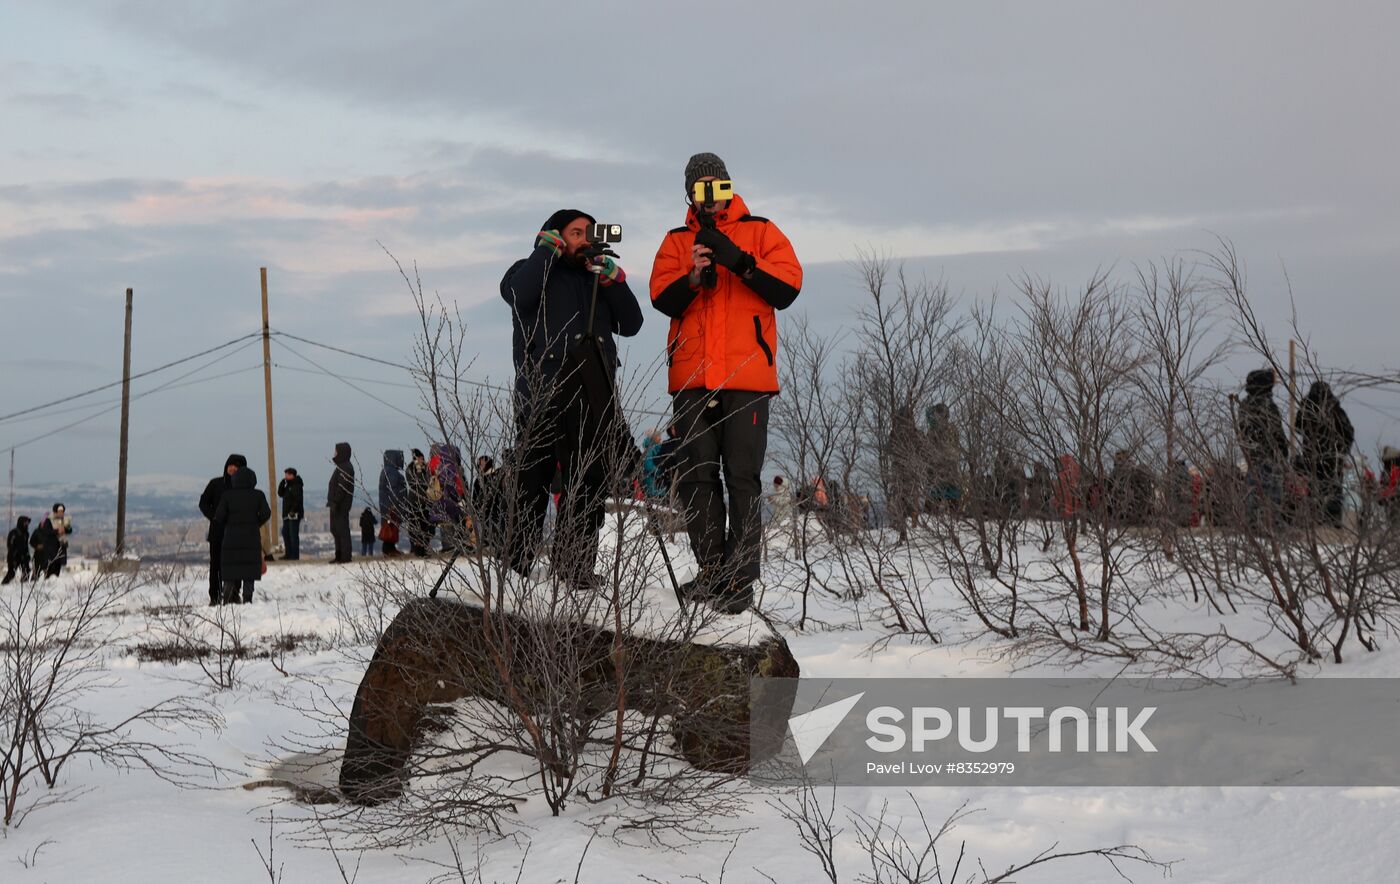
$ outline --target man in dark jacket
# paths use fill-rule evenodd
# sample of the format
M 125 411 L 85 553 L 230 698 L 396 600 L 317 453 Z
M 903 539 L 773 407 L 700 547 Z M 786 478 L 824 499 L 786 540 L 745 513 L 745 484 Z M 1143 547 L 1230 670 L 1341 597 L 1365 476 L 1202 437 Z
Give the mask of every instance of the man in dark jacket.
M 394 526 L 393 533 L 397 534 L 406 512 L 407 502 L 407 486 L 404 471 L 404 454 L 402 450 L 385 450 L 384 455 L 384 462 L 379 480 L 378 497 L 381 517 L 386 524 Z M 385 556 L 398 556 L 397 541 L 391 542 L 385 539 L 382 550 Z
M 207 484 L 199 500 L 199 509 L 210 524 L 207 534 L 210 561 L 209 591 L 211 604 L 218 604 L 222 597 L 222 589 L 220 569 L 223 541 L 222 526 L 215 524 L 215 515 L 222 496 L 232 485 L 232 478 L 239 469 L 247 468 L 247 460 L 242 454 L 229 454 L 226 460 L 223 474 L 210 480 Z
M 361 552 L 363 556 L 368 557 L 372 556 L 375 539 L 375 527 L 378 521 L 371 508 L 367 506 L 362 511 L 359 518 L 359 523 L 361 534 Z
M 405 470 L 408 512 L 405 518 L 410 542 L 410 553 L 416 557 L 426 557 L 431 539 L 430 523 L 428 515 L 429 503 L 428 498 L 429 472 L 425 456 L 421 450 L 415 448 L 411 451 L 412 459 Z
M 256 474 L 245 465 L 231 476 L 230 487 L 222 493 L 213 522 L 219 526 L 222 539 L 221 560 L 222 602 L 226 604 L 251 603 L 255 582 L 261 578 L 264 566 L 261 539 L 261 526 L 271 518 L 271 510 L 264 493 L 256 487 Z
M 351 458 L 351 446 L 344 441 L 335 444 L 335 453 L 332 460 L 334 467 L 328 486 L 327 503 L 330 513 L 330 527 L 336 549 L 331 563 L 350 563 L 352 554 L 352 543 L 350 527 L 350 513 L 353 503 L 355 486 L 354 479 L 355 473 Z
M 1283 472 L 1287 457 L 1288 445 L 1281 414 L 1273 399 L 1272 391 L 1276 377 L 1270 367 L 1249 372 L 1246 378 L 1246 396 L 1238 408 L 1237 427 L 1240 443 L 1246 457 L 1249 512 L 1254 516 L 1263 504 L 1262 495 L 1275 511 L 1281 505 Z
M 30 579 L 31 567 L 29 526 L 31 521 L 28 516 L 19 516 L 15 527 L 7 534 L 7 570 L 2 584 L 9 584 L 14 578 L 16 571 L 20 572 L 22 582 Z
M 498 550 L 504 527 L 501 523 L 500 478 L 494 459 L 486 454 L 477 457 L 476 475 L 473 481 L 471 498 L 477 534 L 477 546 L 479 550 Z
M 641 308 L 616 260 L 592 247 L 587 236 L 593 217 L 578 210 L 558 210 L 545 222 L 528 257 L 514 263 L 501 280 L 500 292 L 512 311 L 513 356 L 516 373 L 516 454 L 519 472 L 515 485 L 518 519 L 506 519 L 517 527 L 506 541 L 509 565 L 519 573 L 529 574 L 541 536 L 556 465 L 562 468 L 563 488 L 552 559 L 555 572 L 576 588 L 592 588 L 597 581 L 593 571 L 603 513 L 604 484 L 633 446 L 614 397 L 617 348 L 613 335 L 634 336 L 642 326 Z
M 916 521 L 922 508 L 925 453 L 922 436 L 916 425 L 912 406 L 902 406 L 895 409 L 891 419 L 891 427 L 881 459 L 882 478 L 887 499 L 887 514 L 897 531 L 901 542 L 907 542 L 910 520 Z
M 1356 435 L 1353 426 L 1327 382 L 1315 381 L 1301 402 L 1295 420 L 1295 427 L 1300 437 L 1300 471 L 1310 479 L 1309 493 L 1316 511 L 1327 524 L 1338 527 L 1342 524 L 1343 504 L 1343 472 Z
M 289 468 L 284 471 L 284 478 L 278 483 L 277 493 L 282 503 L 283 520 L 282 533 L 286 560 L 299 560 L 299 527 L 305 516 L 304 505 L 304 488 L 302 479 L 294 468 Z

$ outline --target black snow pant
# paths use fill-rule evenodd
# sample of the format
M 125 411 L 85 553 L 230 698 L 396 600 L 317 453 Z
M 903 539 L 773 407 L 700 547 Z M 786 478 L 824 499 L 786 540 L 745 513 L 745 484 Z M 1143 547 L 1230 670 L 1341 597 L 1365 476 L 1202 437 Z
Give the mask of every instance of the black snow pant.
M 759 576 L 762 532 L 761 515 L 762 486 L 761 471 L 766 451 L 770 394 L 741 391 L 684 390 L 673 395 L 674 421 L 681 441 L 675 475 L 680 504 L 684 509 L 690 544 L 700 567 L 730 583 L 740 592 L 747 591 Z
M 604 520 L 604 500 L 609 479 L 628 467 L 618 459 L 629 456 L 630 438 L 613 402 L 612 377 L 589 354 L 568 359 L 556 380 L 545 382 L 541 393 L 526 398 L 517 412 L 517 456 L 519 460 L 516 517 L 505 543 L 510 566 L 522 574 L 528 572 L 540 545 L 555 469 L 561 470 L 562 488 L 553 542 L 552 567 L 563 579 L 590 581 L 594 572 L 600 530 Z M 501 526 L 508 523 L 497 514 Z
M 223 582 L 223 604 L 251 603 L 253 596 L 255 581 L 251 579 L 245 579 L 241 581 L 231 580 Z M 241 600 L 240 597 L 240 583 L 241 585 Z
M 31 569 L 30 558 L 26 557 L 21 558 L 13 557 L 8 560 L 6 573 L 3 579 L 3 584 L 8 584 L 13 581 L 17 571 L 21 573 L 21 583 L 30 580 Z
M 352 558 L 352 538 L 350 524 L 350 506 L 347 504 L 342 507 L 338 507 L 330 509 L 330 528 L 334 541 L 334 559 L 338 562 L 350 562 Z
M 222 600 L 221 553 L 223 542 L 222 532 L 210 535 L 209 558 L 210 563 L 209 576 L 209 592 L 211 603 L 217 604 Z

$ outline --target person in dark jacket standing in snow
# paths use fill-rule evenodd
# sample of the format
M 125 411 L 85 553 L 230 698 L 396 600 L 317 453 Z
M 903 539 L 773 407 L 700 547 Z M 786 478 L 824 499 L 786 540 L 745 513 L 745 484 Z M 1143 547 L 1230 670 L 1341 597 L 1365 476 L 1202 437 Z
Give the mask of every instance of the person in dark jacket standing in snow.
M 66 506 L 62 503 L 55 503 L 50 513 L 34 530 L 30 538 L 30 544 L 35 550 L 33 568 L 35 579 L 41 576 L 58 577 L 67 563 L 68 549 L 68 538 L 74 531 L 72 520 L 66 513 Z
M 271 518 L 271 510 L 265 495 L 256 485 L 256 474 L 245 466 L 231 476 L 231 487 L 223 493 L 215 513 L 214 523 L 219 525 L 222 536 L 221 564 L 222 602 L 226 604 L 251 603 L 255 582 L 261 578 L 265 566 L 261 542 L 261 526 Z
M 1246 378 L 1246 396 L 1238 408 L 1237 425 L 1239 440 L 1246 457 L 1249 512 L 1253 518 L 1263 504 L 1262 496 L 1276 512 L 1282 501 L 1283 472 L 1286 466 L 1288 445 L 1281 414 L 1273 399 L 1274 373 L 1272 367 L 1249 372 Z
M 462 469 L 460 450 L 456 446 L 448 443 L 432 443 L 427 463 L 428 483 L 429 516 L 433 525 L 440 526 L 443 552 L 456 552 L 465 551 L 466 543 L 465 521 L 463 504 L 468 488 Z
M 199 508 L 201 512 L 210 523 L 207 534 L 210 561 L 209 592 L 211 604 L 218 604 L 223 594 L 220 573 L 220 567 L 223 542 L 222 527 L 215 524 L 215 515 L 222 496 L 232 486 L 232 477 L 240 469 L 247 468 L 247 460 L 242 454 L 229 454 L 226 460 L 223 474 L 210 480 L 207 484 L 199 500 Z
M 1318 380 L 1311 385 L 1300 404 L 1295 419 L 1295 427 L 1300 437 L 1299 470 L 1309 479 L 1309 494 L 1319 518 L 1334 527 L 1341 527 L 1343 511 L 1343 474 L 1355 437 L 1352 423 L 1328 384 Z
M 299 560 L 299 531 L 300 525 L 305 516 L 304 503 L 304 488 L 302 479 L 294 468 L 289 468 L 284 471 L 284 478 L 278 483 L 277 493 L 282 502 L 283 517 L 282 534 L 286 560 Z
M 350 563 L 352 556 L 352 543 L 349 519 L 354 497 L 355 483 L 355 472 L 351 459 L 351 446 L 344 441 L 335 444 L 335 453 L 332 459 L 334 467 L 328 486 L 327 503 L 330 513 L 330 526 L 336 550 L 331 563 Z
M 391 533 L 396 536 L 405 516 L 407 507 L 407 486 L 404 471 L 404 454 L 402 450 L 385 450 L 384 455 L 384 463 L 379 480 L 378 496 L 381 516 L 386 525 L 392 526 Z M 397 541 L 383 540 L 383 553 L 387 556 L 398 556 Z
M 405 470 L 407 494 L 407 506 L 406 525 L 409 536 L 411 554 L 417 557 L 426 557 L 432 534 L 430 529 L 428 491 L 430 476 L 425 456 L 421 450 L 415 448 L 411 451 L 412 459 Z
M 375 539 L 375 527 L 378 521 L 370 507 L 365 507 L 359 517 L 359 523 L 361 535 L 361 555 L 368 557 L 372 556 Z
M 752 604 L 752 585 L 760 574 L 762 470 L 766 449 L 770 398 L 779 393 L 777 311 L 788 308 L 800 294 L 803 272 L 790 241 L 771 220 L 750 214 L 742 197 L 734 193 L 724 161 L 712 152 L 692 155 L 683 172 L 688 209 L 683 226 L 668 231 L 656 255 L 650 281 L 651 304 L 671 320 L 667 341 L 668 385 L 681 442 L 678 494 L 700 572 L 685 588 L 725 612 L 738 613 Z
M 10 530 L 7 536 L 7 569 L 2 584 L 10 584 L 18 571 L 21 575 L 21 582 L 29 580 L 31 575 L 30 536 L 29 526 L 31 521 L 28 516 L 19 516 L 15 528 Z
M 473 480 L 471 497 L 477 536 L 476 544 L 479 551 L 491 550 L 493 553 L 499 549 L 500 537 L 504 530 L 500 509 L 500 476 L 493 457 L 479 454 L 476 465 L 476 475 Z
M 576 589 L 591 589 L 598 583 L 594 571 L 609 462 L 635 448 L 621 422 L 613 392 L 618 357 L 614 335 L 634 336 L 643 324 L 640 306 L 618 261 L 593 247 L 587 233 L 596 219 L 580 210 L 563 209 L 550 216 L 534 239 L 531 254 L 512 265 L 501 280 L 500 291 L 512 314 L 516 398 L 515 409 L 519 474 L 516 484 L 518 518 L 504 552 L 512 569 L 527 575 L 538 551 L 556 467 L 560 468 L 563 487 L 551 561 L 556 574 Z

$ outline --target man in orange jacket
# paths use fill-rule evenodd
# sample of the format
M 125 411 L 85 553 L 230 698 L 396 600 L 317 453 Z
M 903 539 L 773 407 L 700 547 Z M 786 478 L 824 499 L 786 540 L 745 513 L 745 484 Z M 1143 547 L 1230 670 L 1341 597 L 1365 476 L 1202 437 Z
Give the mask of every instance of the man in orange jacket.
M 778 393 L 776 310 L 787 308 L 799 295 L 803 272 L 789 240 L 770 220 L 749 214 L 743 199 L 732 191 L 724 162 L 712 152 L 692 156 L 684 171 L 688 208 L 685 224 L 668 232 L 656 256 L 650 282 L 652 305 L 671 318 L 667 344 L 669 387 L 681 442 L 675 476 L 691 544 L 701 570 L 686 590 L 709 600 L 717 609 L 736 614 L 752 605 L 752 584 L 759 574 L 761 527 L 761 473 L 766 447 L 770 397 Z

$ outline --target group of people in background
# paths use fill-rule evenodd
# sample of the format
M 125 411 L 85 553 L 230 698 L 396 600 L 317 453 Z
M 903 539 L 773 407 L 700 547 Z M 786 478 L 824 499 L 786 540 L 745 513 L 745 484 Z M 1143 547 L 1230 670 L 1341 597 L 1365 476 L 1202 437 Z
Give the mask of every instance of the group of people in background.
M 885 508 L 872 506 L 869 497 L 844 489 L 826 476 L 815 477 L 792 494 L 797 512 L 812 512 L 825 523 L 851 530 L 882 525 L 904 526 L 922 515 L 943 511 L 1032 518 L 1066 518 L 1093 513 L 1121 526 L 1141 526 L 1162 518 L 1182 527 L 1231 524 L 1240 520 L 1252 525 L 1307 519 L 1323 527 L 1342 527 L 1349 494 L 1357 504 L 1369 495 L 1391 519 L 1400 520 L 1400 449 L 1386 446 L 1381 453 L 1381 476 L 1375 476 L 1363 463 L 1353 472 L 1355 484 L 1347 483 L 1356 436 L 1348 415 L 1326 381 L 1315 381 L 1299 402 L 1293 425 L 1298 445 L 1291 447 L 1283 416 L 1274 400 L 1275 372 L 1268 367 L 1248 373 L 1236 414 L 1237 441 L 1245 459 L 1195 467 L 1178 458 L 1166 470 L 1153 470 L 1130 450 L 1118 450 L 1101 473 L 1068 452 L 1048 464 L 1035 463 L 1030 468 L 1006 451 L 976 470 L 966 464 L 947 404 L 939 403 L 926 412 L 927 429 L 920 431 L 908 410 L 893 415 L 891 431 L 882 454 Z
M 62 502 L 54 504 L 49 513 L 31 530 L 32 519 L 26 515 L 19 516 L 14 527 L 8 532 L 6 548 L 6 570 L 2 584 L 9 584 L 18 576 L 23 581 L 59 576 L 68 561 L 69 538 L 74 532 L 73 522 Z
M 403 555 L 398 546 L 407 534 L 409 555 L 424 557 L 430 554 L 434 535 L 441 531 L 442 550 L 468 552 L 489 547 L 498 535 L 499 512 L 496 467 L 491 455 L 479 456 L 470 489 L 473 506 L 464 505 L 468 489 L 457 448 L 449 444 L 432 444 L 428 456 L 415 448 L 406 464 L 403 450 L 385 450 L 379 479 L 377 508 L 365 507 L 360 514 L 361 556 L 373 555 L 376 544 L 387 557 Z M 244 455 L 230 454 L 221 475 L 208 481 L 198 507 L 208 521 L 210 605 L 251 602 L 255 584 L 266 572 L 265 562 L 274 558 L 263 537 L 263 526 L 272 518 L 269 503 Z M 351 515 L 357 492 L 351 445 L 342 442 L 335 444 L 326 500 L 334 551 L 331 563 L 349 563 L 352 559 Z M 297 469 L 287 468 L 277 486 L 282 522 L 283 560 L 301 559 L 301 527 L 306 518 L 304 483 Z

